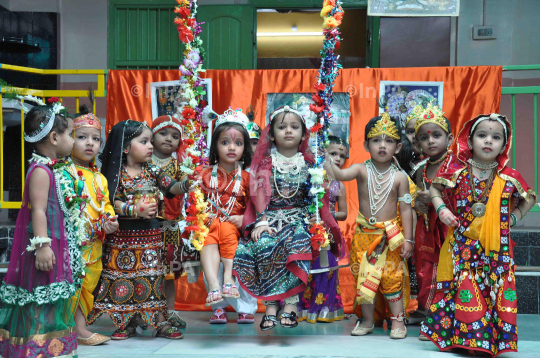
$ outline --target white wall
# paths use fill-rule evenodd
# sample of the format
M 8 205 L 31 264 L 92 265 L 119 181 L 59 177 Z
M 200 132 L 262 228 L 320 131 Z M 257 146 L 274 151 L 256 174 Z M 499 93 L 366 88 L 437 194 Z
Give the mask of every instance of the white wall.
M 497 40 L 472 40 L 472 30 L 474 25 L 482 25 L 482 19 L 483 13 L 482 8 L 483 0 L 462 0 L 458 20 L 456 64 L 460 66 L 495 65 L 540 64 L 540 48 L 538 38 L 540 31 L 540 1 L 522 0 L 486 0 L 485 15 L 485 25 L 494 25 L 497 29 Z M 540 77 L 540 71 L 528 71 L 524 72 L 512 72 L 504 77 L 521 78 Z
M 107 69 L 107 52 L 108 0 L 60 0 L 60 57 L 59 69 Z M 96 81 L 95 76 L 79 76 L 71 75 L 69 76 L 62 76 L 61 82 L 83 82 Z

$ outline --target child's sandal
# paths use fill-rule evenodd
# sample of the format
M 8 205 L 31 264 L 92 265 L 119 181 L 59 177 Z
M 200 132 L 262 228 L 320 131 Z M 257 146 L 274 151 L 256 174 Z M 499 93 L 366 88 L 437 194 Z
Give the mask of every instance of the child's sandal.
M 271 330 L 272 329 L 278 324 L 277 320 L 276 315 L 267 315 L 265 314 L 262 319 L 261 323 L 260 324 L 260 329 L 263 331 Z M 265 326 L 264 323 L 266 322 L 272 322 L 272 325 L 270 326 Z
M 234 288 L 235 289 L 238 291 L 238 287 L 234 284 L 224 284 L 223 287 L 222 293 L 222 297 L 224 297 L 236 299 L 240 298 L 240 294 L 238 292 L 236 295 L 232 295 L 230 292 L 230 290 Z
M 280 321 L 280 325 L 285 328 L 296 328 L 294 327 L 298 326 L 298 318 L 295 312 L 294 311 L 290 313 L 285 312 L 281 313 L 279 317 Z M 286 324 L 282 323 L 282 319 L 288 319 L 293 322 L 290 324 Z
M 159 323 L 158 324 L 155 333 L 155 337 L 159 337 L 174 340 L 178 340 L 183 338 L 183 334 L 175 327 L 170 324 L 171 323 L 167 321 L 163 321 Z M 167 329 L 166 326 L 170 326 Z
M 216 304 L 223 301 L 223 296 L 220 290 L 219 289 L 215 289 L 208 293 L 207 299 L 209 297 L 213 298 L 212 299 L 210 302 L 206 302 L 205 306 L 209 307 L 214 304 Z M 217 296 L 219 296 L 217 295 L 222 296 L 217 299 L 214 298 Z

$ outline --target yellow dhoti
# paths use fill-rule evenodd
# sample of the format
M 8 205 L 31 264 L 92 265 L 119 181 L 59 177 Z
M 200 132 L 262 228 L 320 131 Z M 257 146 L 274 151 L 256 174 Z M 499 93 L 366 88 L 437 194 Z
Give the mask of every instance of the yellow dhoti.
M 410 287 L 406 261 L 400 256 L 401 252 L 400 248 L 405 239 L 401 231 L 401 224 L 398 218 L 382 223 L 370 224 L 360 212 L 356 220 L 357 226 L 352 240 L 350 256 L 351 268 L 356 284 L 357 293 L 354 311 L 360 318 L 361 314 L 360 304 L 375 304 L 375 320 L 389 318 L 390 314 L 387 304 L 382 296 L 386 297 L 387 301 L 399 301 L 403 296 L 404 300 L 404 307 L 407 307 L 410 297 Z M 376 295 L 377 291 L 383 295 Z
M 99 240 L 95 240 L 94 242 L 90 243 L 81 249 L 82 256 L 86 264 L 85 272 L 86 274 L 83 280 L 82 286 L 72 298 L 72 306 L 75 310 L 80 307 L 83 314 L 86 319 L 93 307 L 94 301 L 94 297 L 93 292 L 97 286 L 102 270 L 102 242 Z

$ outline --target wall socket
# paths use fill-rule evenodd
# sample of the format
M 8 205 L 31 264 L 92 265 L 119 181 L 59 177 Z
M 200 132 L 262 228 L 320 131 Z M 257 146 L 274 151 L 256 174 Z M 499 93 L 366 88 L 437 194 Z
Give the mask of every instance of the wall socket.
M 496 39 L 496 28 L 493 26 L 473 26 L 473 40 L 489 40 Z

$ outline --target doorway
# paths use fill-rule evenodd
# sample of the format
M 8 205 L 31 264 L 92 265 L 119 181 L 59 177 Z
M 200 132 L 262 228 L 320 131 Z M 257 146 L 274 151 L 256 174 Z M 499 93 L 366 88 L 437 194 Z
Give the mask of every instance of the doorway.
M 277 9 L 257 9 L 256 16 L 256 37 L 257 69 L 308 69 L 319 68 L 321 59 L 320 52 L 324 37 L 322 30 L 322 19 L 320 15 L 320 9 L 283 10 Z M 343 68 L 359 68 L 366 67 L 367 59 L 367 9 L 347 9 L 340 28 L 342 41 L 339 51 L 340 59 Z

